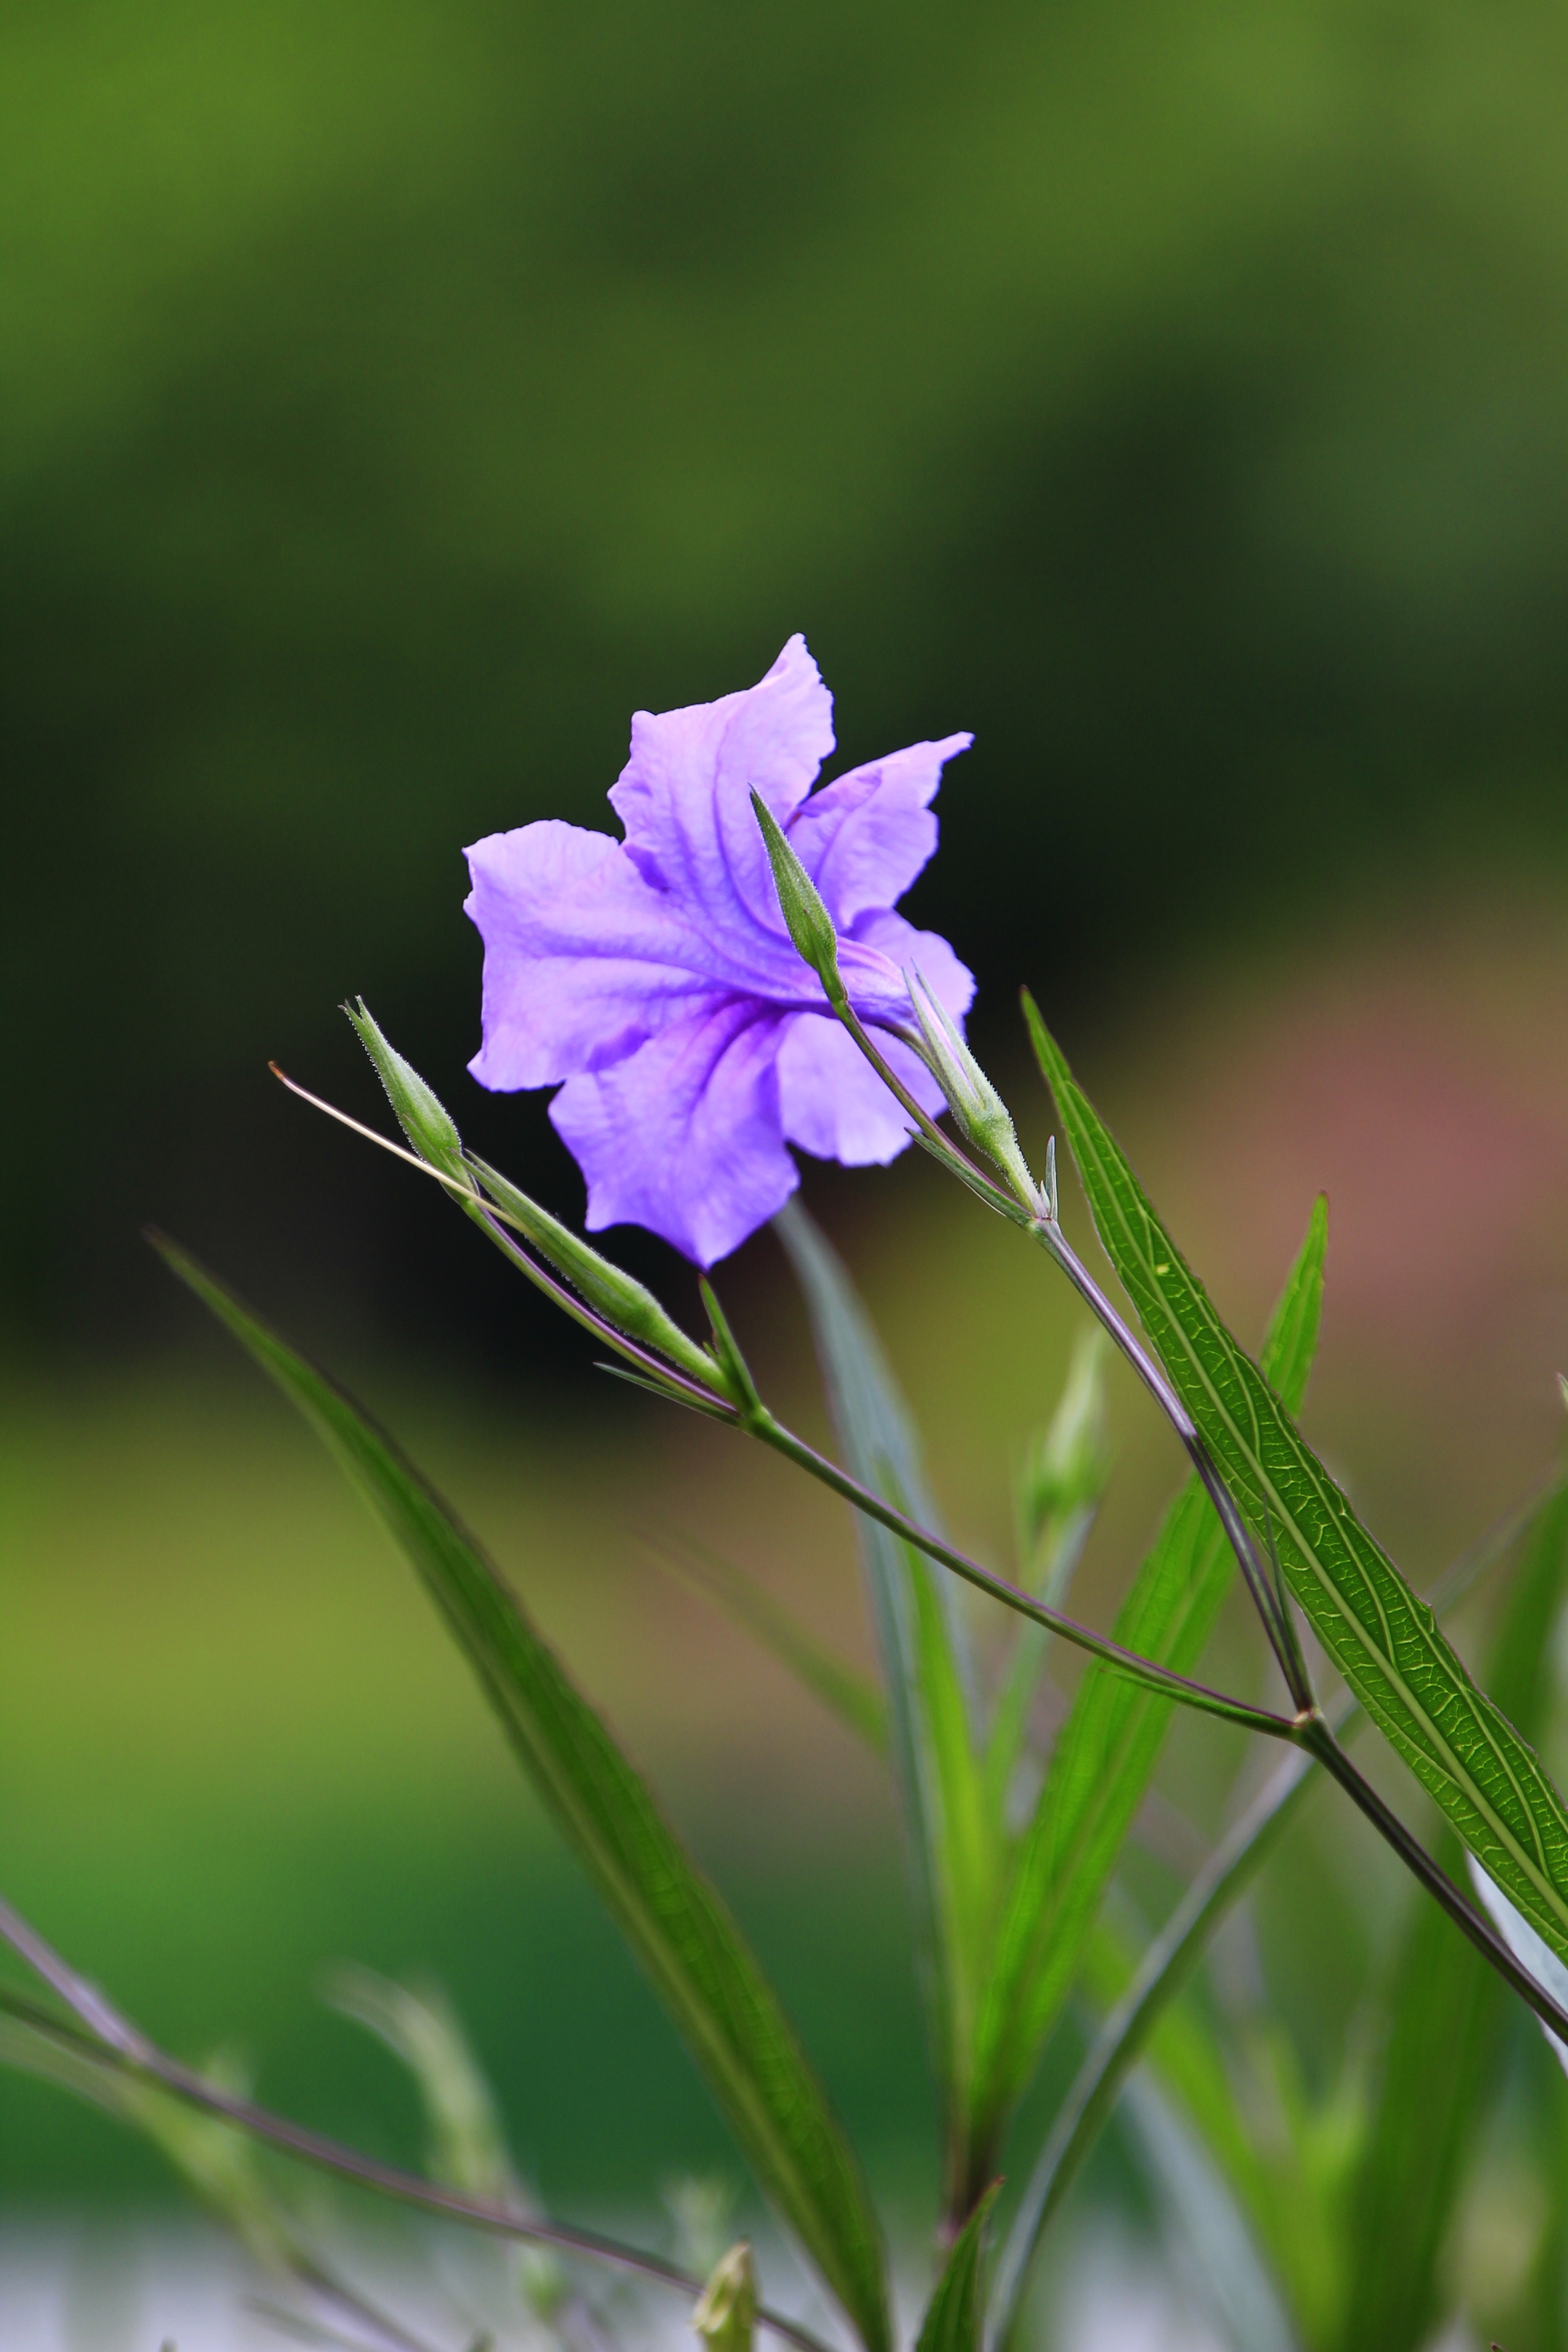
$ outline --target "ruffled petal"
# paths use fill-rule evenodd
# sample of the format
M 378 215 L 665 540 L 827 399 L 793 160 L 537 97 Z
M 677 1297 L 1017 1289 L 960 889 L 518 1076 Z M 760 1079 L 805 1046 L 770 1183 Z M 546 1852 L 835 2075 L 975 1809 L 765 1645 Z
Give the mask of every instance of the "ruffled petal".
M 870 1065 L 842 1024 L 834 1016 L 802 1013 L 789 1017 L 778 1052 L 778 1074 L 783 1129 L 788 1140 L 817 1157 L 853 1166 L 888 1163 L 903 1150 L 910 1140 L 909 1115 Z M 875 1042 L 923 1108 L 934 1116 L 942 1107 L 941 1089 L 917 1056 L 895 1039 L 881 1034 Z
M 555 1097 L 550 1117 L 588 1180 L 588 1230 L 631 1221 L 660 1234 L 700 1265 L 709 1266 L 733 1250 L 784 1202 L 799 1181 L 781 1130 L 776 1061 L 782 1022 L 771 1010 L 743 1000 L 712 998 L 667 1027 L 615 1066 L 571 1077 Z
M 626 850 L 645 877 L 726 931 L 762 932 L 788 950 L 765 852 L 749 799 L 753 785 L 780 819 L 787 818 L 808 791 L 833 743 L 832 699 L 802 638 L 796 635 L 757 686 L 711 702 L 658 714 L 638 712 L 633 719 L 630 759 L 609 796 L 625 826 Z
M 849 772 L 807 799 L 789 822 L 789 838 L 841 930 L 868 909 L 890 908 L 910 887 L 936 848 L 938 825 L 928 806 L 939 785 L 944 762 L 970 746 L 973 737 L 965 731 L 934 742 L 921 742 Z
M 473 888 L 465 908 L 485 940 L 481 1050 L 468 1066 L 479 1082 L 496 1090 L 537 1087 L 623 1057 L 720 983 L 706 939 L 668 895 L 651 888 L 615 839 L 553 820 L 487 837 L 468 850 Z

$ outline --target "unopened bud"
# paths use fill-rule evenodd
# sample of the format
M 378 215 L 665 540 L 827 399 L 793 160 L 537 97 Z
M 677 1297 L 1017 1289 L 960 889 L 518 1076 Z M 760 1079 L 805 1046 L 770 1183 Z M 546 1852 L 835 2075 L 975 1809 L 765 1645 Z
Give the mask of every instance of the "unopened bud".
M 844 993 L 838 969 L 837 931 L 821 896 L 766 803 L 753 786 L 750 795 L 768 854 L 782 911 L 795 950 L 818 977 L 830 1000 L 837 1003 Z
M 692 2312 L 691 2326 L 710 2352 L 752 2352 L 756 2325 L 756 2292 L 752 2247 L 742 2239 L 722 2255 L 713 2269 Z
M 342 1008 L 351 1021 L 376 1070 L 400 1126 L 414 1150 L 429 1164 L 472 1192 L 477 1189 L 465 1163 L 460 1136 L 454 1120 L 427 1084 L 404 1057 L 392 1047 L 361 1000 Z
M 1082 1329 L 1075 1342 L 1066 1383 L 1049 1427 L 1034 1440 L 1026 1457 L 1019 1481 L 1019 1517 L 1026 1547 L 1032 1550 L 1050 1524 L 1099 1501 L 1110 1471 L 1103 1375 L 1110 1347 L 1098 1325 Z
M 459 1181 L 471 1197 L 470 1214 L 481 1213 L 481 1184 L 494 1204 L 591 1307 L 629 1339 L 658 1352 L 708 1391 L 742 1402 L 730 1372 L 677 1325 L 648 1289 L 599 1254 L 493 1168 L 463 1150 L 457 1125 L 420 1075 L 390 1045 L 362 1003 L 344 1007 L 376 1069 L 404 1131 L 416 1152 L 442 1173 Z
M 477 1155 L 468 1155 L 465 1164 L 476 1174 L 496 1205 L 590 1306 L 628 1338 L 660 1353 L 690 1379 L 736 1402 L 731 1379 L 711 1354 L 682 1330 L 646 1286 L 605 1258 Z
M 925 1059 L 941 1086 L 957 1127 L 967 1140 L 988 1156 L 1002 1171 L 1016 1196 L 1034 1213 L 1040 1209 L 1039 1194 L 1017 1141 L 1014 1123 L 999 1094 L 979 1065 L 953 1019 L 916 970 L 909 969 L 904 977 L 926 1049 Z

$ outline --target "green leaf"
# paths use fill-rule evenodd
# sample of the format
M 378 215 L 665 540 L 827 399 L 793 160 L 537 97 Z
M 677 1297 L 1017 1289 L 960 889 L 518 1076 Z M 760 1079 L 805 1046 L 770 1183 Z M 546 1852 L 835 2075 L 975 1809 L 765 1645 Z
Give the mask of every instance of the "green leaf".
M 1068 1996 L 1105 1890 L 1153 1771 L 1170 1719 L 1172 1704 L 1094 1664 L 1083 1675 L 1008 1881 L 981 2022 L 976 2065 L 976 2145 L 988 2150 L 1032 2074 L 1040 2050 Z M 1194 1475 L 1173 1504 L 1118 1617 L 1114 1637 L 1126 1647 L 1181 1672 L 1191 1672 L 1206 1643 L 1234 1572 L 1234 1559 L 1212 1505 Z M 1321 1198 L 1271 1322 L 1264 1356 L 1267 1370 L 1299 1405 L 1313 1356 L 1321 1318 L 1327 1233 L 1326 1207 Z
M 1002 2183 L 998 2179 L 984 2191 L 952 2249 L 923 2319 L 917 2343 L 917 2352 L 980 2352 L 983 2337 L 984 2305 L 982 2265 L 984 2233 Z
M 654 1556 L 671 1576 L 721 1607 L 780 1662 L 833 1714 L 879 1754 L 887 1754 L 887 1711 L 881 1694 L 873 1684 L 810 1632 L 756 1580 L 707 1547 L 685 1539 L 680 1545 L 655 1545 Z
M 1088 1101 L 1030 1001 L 1025 1003 L 1034 1044 L 1070 1140 L 1098 1233 L 1166 1372 L 1258 1539 L 1275 1538 L 1285 1580 L 1320 1639 L 1370 1717 L 1440 1807 L 1458 1836 L 1558 1956 L 1568 1958 L 1568 1810 L 1539 1760 L 1497 1705 L 1476 1685 L 1426 1606 L 1370 1534 L 1300 1433 L 1274 1388 L 1232 1338 L 1156 1215 L 1125 1157 Z
M 946 2114 L 951 2189 L 966 2182 L 969 2076 L 981 1947 L 994 1899 L 994 1861 L 983 1775 L 974 1751 L 966 1649 L 951 1580 L 879 1523 L 858 1512 L 857 1525 L 888 1697 L 892 1760 L 900 1799 L 934 2061 Z M 873 1328 L 840 1261 L 797 1202 L 773 1221 L 805 1293 L 833 1416 L 847 1465 L 860 1482 L 934 1532 L 938 1528 L 908 1412 Z
M 1318 1782 L 1321 1767 L 1299 1749 L 1285 1759 L 1201 1869 L 1121 1992 L 1126 1960 L 1108 1939 L 1097 1934 L 1088 1948 L 1089 1971 L 1104 1993 L 1118 1995 L 1058 2111 L 1010 2226 L 995 2284 L 995 2344 L 1009 2348 L 1015 2341 L 1031 2268 L 1044 2232 L 1097 2138 L 1133 2067 L 1152 2042 L 1177 2063 L 1166 2069 L 1166 2080 L 1186 2099 L 1200 2074 L 1207 2074 L 1208 2089 L 1199 2084 L 1190 2111 L 1205 2128 L 1218 2113 L 1212 2053 L 1196 2052 L 1191 2021 L 1173 2023 L 1173 2006 L 1216 1928 L 1279 1845 Z M 1521 1511 L 1456 1562 L 1440 1581 L 1440 1611 L 1455 1606 L 1536 1513 Z M 1253 2210 L 1259 2210 L 1232 2124 L 1210 2133 L 1210 2144 Z M 1539 1624 L 1531 1638 L 1538 1672 L 1551 1654 Z M 1349 1701 L 1338 1710 L 1341 1734 L 1360 1712 Z M 1563 1490 L 1556 1487 L 1541 1510 L 1554 1508 Z
M 687 2042 L 762 2185 L 872 2352 L 889 2352 L 889 2321 L 880 2236 L 859 2169 L 775 1996 L 718 1895 L 697 1869 L 597 1713 L 578 1692 L 497 1570 L 441 1498 L 353 1402 L 176 1247 L 161 1242 L 162 1254 L 301 1410 L 392 1532 L 463 1648 L 538 1793 L 580 1860 Z
M 1485 2107 L 1496 2087 L 1495 2053 L 1508 2001 L 1500 1979 L 1436 1906 L 1417 1897 L 1385 2001 L 1389 2028 L 1378 2100 L 1355 2181 L 1352 2207 L 1352 2272 L 1344 2325 L 1345 2352 L 1375 2344 L 1381 2352 L 1418 2352 L 1441 2319 L 1441 2264 L 1466 2168 L 1483 2126 Z M 1539 1513 L 1523 1555 L 1492 1661 L 1490 1680 L 1499 1701 L 1525 1732 L 1540 1734 L 1550 1713 L 1552 1633 L 1568 1573 L 1568 1496 L 1558 1494 Z M 1449 1835 L 1440 1857 L 1452 1874 L 1458 1862 L 1458 1842 Z

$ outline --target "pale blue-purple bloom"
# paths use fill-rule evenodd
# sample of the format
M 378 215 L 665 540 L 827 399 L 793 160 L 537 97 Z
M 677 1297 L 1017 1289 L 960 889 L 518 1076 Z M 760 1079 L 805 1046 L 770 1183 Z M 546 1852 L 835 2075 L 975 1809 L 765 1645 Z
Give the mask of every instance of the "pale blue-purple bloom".
M 630 757 L 609 797 L 625 828 L 625 841 L 550 819 L 488 837 L 468 850 L 473 888 L 466 908 L 485 940 L 482 1049 L 468 1066 L 485 1087 L 505 1090 L 560 1085 L 550 1116 L 587 1177 L 589 1230 L 633 1221 L 662 1235 L 703 1266 L 723 1258 L 784 1202 L 799 1181 L 788 1145 L 850 1165 L 888 1162 L 906 1147 L 910 1119 L 835 1016 L 787 934 L 749 793 L 754 785 L 782 824 L 840 931 L 840 968 L 860 1019 L 879 1025 L 912 1020 L 903 973 L 911 964 L 955 1017 L 968 1009 L 974 982 L 948 944 L 891 911 L 934 850 L 938 827 L 930 809 L 944 761 L 969 745 L 969 734 L 914 745 L 810 790 L 833 741 L 830 697 L 799 635 L 756 686 L 706 705 L 633 717 Z M 883 1034 L 882 1051 L 925 1109 L 938 1111 L 942 1092 L 912 1051 Z

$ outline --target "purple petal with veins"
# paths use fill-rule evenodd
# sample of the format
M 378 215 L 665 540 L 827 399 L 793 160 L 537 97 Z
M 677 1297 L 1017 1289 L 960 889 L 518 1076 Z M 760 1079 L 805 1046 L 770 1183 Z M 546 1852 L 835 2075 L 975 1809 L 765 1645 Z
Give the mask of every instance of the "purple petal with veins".
M 831 698 L 798 635 L 757 686 L 706 705 L 633 719 L 631 757 L 609 796 L 625 829 L 624 840 L 550 820 L 485 838 L 468 851 L 472 886 L 466 908 L 484 938 L 483 1045 L 469 1067 L 483 1085 L 501 1091 L 560 1084 L 551 1116 L 587 1178 L 589 1229 L 631 1221 L 656 1231 L 703 1266 L 729 1254 L 782 1204 L 799 1181 L 788 1145 L 853 1166 L 889 1160 L 908 1144 L 908 1116 L 828 1010 L 821 985 L 789 940 L 749 796 L 755 786 L 782 822 L 840 930 L 840 969 L 859 1018 L 882 1031 L 912 1018 L 903 973 L 912 964 L 960 1023 L 973 995 L 973 978 L 942 938 L 915 930 L 892 909 L 935 849 L 937 824 L 930 808 L 945 761 L 970 743 L 966 734 L 907 748 L 811 791 L 832 742 Z M 912 1052 L 884 1033 L 883 1052 L 925 1109 L 940 1109 L 940 1090 Z

